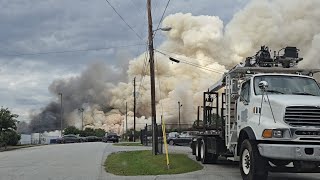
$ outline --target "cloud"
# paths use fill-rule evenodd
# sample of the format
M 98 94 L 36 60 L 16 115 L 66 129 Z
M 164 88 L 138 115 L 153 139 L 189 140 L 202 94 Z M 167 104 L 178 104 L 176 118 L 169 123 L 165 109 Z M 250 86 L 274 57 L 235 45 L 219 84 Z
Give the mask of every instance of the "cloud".
M 48 86 L 54 79 L 62 77 L 70 77 L 79 74 L 87 65 L 97 61 L 103 61 L 116 68 L 126 68 L 129 61 L 145 50 L 145 46 L 97 51 L 29 56 L 9 56 L 8 54 L 32 53 L 106 47 L 133 44 L 141 41 L 127 27 L 104 1 L 96 0 L 91 1 L 81 0 L 58 1 L 52 0 L 37 0 L 19 1 L 1 0 L 0 5 L 0 20 L 1 24 L 0 33 L 0 94 L 1 105 L 10 107 L 15 112 L 21 115 L 18 119 L 29 120 L 27 114 L 42 107 L 54 98 L 48 91 Z M 191 0 L 184 1 L 171 1 L 166 14 L 181 12 L 190 12 L 196 15 L 204 14 L 220 16 L 225 22 L 229 20 L 236 11 L 244 5 L 247 1 Z M 147 33 L 147 20 L 145 14 L 145 0 L 120 1 L 112 0 L 110 1 L 133 28 L 146 39 Z M 158 24 L 166 3 L 165 1 L 153 1 L 153 11 L 154 25 Z M 156 45 L 165 39 L 163 34 L 159 33 L 156 38 Z

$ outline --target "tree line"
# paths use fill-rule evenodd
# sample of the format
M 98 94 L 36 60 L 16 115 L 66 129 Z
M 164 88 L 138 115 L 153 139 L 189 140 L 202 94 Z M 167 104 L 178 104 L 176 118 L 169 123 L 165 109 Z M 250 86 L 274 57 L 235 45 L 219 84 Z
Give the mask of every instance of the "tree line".
M 69 134 L 80 135 L 82 137 L 92 136 L 103 137 L 106 133 L 106 131 L 102 129 L 85 128 L 84 130 L 81 130 L 77 128 L 74 126 L 70 126 L 64 129 L 64 133 L 62 134 L 66 135 Z

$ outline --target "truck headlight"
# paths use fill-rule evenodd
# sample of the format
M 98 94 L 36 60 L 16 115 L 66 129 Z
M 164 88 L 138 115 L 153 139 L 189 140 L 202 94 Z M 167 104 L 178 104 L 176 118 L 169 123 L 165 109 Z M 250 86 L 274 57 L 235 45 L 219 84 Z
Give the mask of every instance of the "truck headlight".
M 262 137 L 267 138 L 283 138 L 284 136 L 284 130 L 278 129 L 265 129 L 262 134 Z
M 283 138 L 283 131 L 281 130 L 273 130 L 273 137 L 276 138 Z

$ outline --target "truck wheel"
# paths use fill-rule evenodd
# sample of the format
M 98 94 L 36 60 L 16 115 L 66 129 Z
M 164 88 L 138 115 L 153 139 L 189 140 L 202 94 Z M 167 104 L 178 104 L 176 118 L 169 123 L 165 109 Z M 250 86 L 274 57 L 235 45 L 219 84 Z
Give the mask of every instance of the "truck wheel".
M 196 142 L 193 142 L 192 140 L 191 145 L 192 151 L 192 155 L 196 155 Z
M 261 156 L 258 150 L 256 145 L 253 141 L 245 140 L 244 140 L 241 146 L 240 153 L 240 161 L 239 166 L 240 164 L 240 169 L 243 180 L 266 180 L 268 176 L 268 171 L 267 166 L 268 168 L 268 163 L 267 159 Z
M 196 153 L 195 157 L 196 155 L 196 160 L 199 161 L 201 160 L 201 143 L 200 139 L 197 139 L 195 146 Z
M 202 164 L 215 163 L 216 163 L 217 159 L 218 159 L 218 155 L 214 155 L 210 153 L 208 153 L 207 146 L 204 140 L 202 140 L 201 143 L 201 160 Z

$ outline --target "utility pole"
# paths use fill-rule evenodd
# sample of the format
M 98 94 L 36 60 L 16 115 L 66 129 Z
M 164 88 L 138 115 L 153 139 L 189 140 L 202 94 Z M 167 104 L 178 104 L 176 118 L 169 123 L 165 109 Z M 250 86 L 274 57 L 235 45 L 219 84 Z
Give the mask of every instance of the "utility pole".
M 81 130 L 83 130 L 83 119 L 84 121 L 83 116 L 84 108 L 80 108 L 78 109 L 81 114 L 82 123 L 81 124 Z
M 178 102 L 179 113 L 178 124 L 179 131 L 181 134 L 181 128 L 180 115 L 180 110 L 182 106 L 182 103 L 181 105 L 179 100 Z
M 135 134 L 136 128 L 136 77 L 134 77 L 134 121 L 133 136 L 133 140 L 135 143 L 136 139 L 136 132 Z
M 61 137 L 62 137 L 63 124 L 62 111 L 63 113 L 62 106 L 62 93 L 59 93 L 61 102 L 60 105 L 60 123 Z
M 40 130 L 41 126 L 41 119 L 39 115 L 39 142 L 37 143 L 41 144 L 41 137 L 40 132 L 41 134 L 41 128 Z
M 199 117 L 200 119 L 200 106 L 198 106 L 197 111 L 197 128 L 199 128 L 200 122 L 199 124 L 200 120 Z
M 125 130 L 126 134 L 128 130 L 127 126 L 128 128 L 127 123 L 127 101 L 126 104 L 126 117 L 125 121 L 126 131 Z
M 156 133 L 156 114 L 155 95 L 155 80 L 154 61 L 154 57 L 153 38 L 152 17 L 151 10 L 151 0 L 147 0 L 147 4 L 148 24 L 148 38 L 149 46 L 150 66 L 150 70 L 151 90 L 151 105 L 152 125 L 152 153 L 153 155 L 157 155 L 158 151 L 157 150 L 157 143 L 158 139 Z

